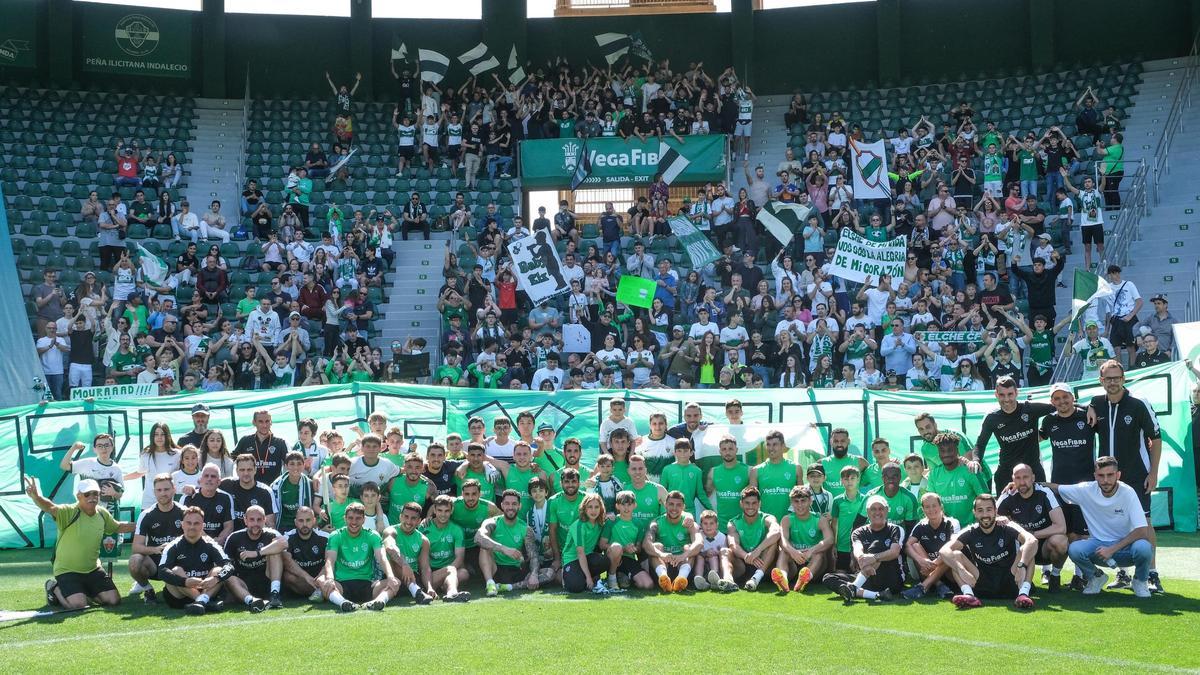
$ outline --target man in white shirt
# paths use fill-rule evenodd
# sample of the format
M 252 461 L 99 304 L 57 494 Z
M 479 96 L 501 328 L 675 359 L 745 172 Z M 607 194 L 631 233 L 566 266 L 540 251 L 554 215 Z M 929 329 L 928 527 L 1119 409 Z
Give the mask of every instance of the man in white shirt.
M 59 336 L 55 322 L 47 322 L 45 328 L 46 335 L 37 340 L 36 348 L 40 358 L 46 385 L 56 401 L 65 399 L 64 384 L 64 356 L 70 349 L 68 341 L 63 337 Z
M 1122 280 L 1120 266 L 1113 264 L 1108 266 L 1106 276 L 1113 291 L 1110 302 L 1111 310 L 1108 325 L 1108 338 L 1114 348 L 1118 349 L 1125 348 L 1128 356 L 1128 367 L 1132 367 L 1135 360 L 1137 345 L 1132 328 L 1138 323 L 1138 313 L 1143 306 L 1144 302 L 1136 286 L 1131 282 Z
M 634 242 L 634 252 L 630 255 L 626 257 L 626 270 L 628 274 L 648 279 L 654 278 L 656 274 L 656 258 L 654 254 L 645 252 L 644 245 L 640 240 Z
M 806 326 L 803 321 L 795 317 L 794 313 L 795 311 L 793 305 L 786 305 L 783 309 L 783 317 L 777 323 L 774 334 L 777 336 L 782 333 L 787 332 L 791 333 L 794 341 L 800 340 L 806 332 Z
M 708 309 L 702 307 L 697 310 L 698 321 L 692 325 L 689 332 L 689 337 L 698 342 L 702 340 L 705 333 L 712 333 L 719 338 L 720 329 L 716 323 L 710 321 Z
M 294 237 L 294 241 L 287 245 L 287 250 L 289 255 L 289 259 L 295 259 L 300 263 L 302 268 L 307 266 L 311 261 L 314 251 L 314 247 L 304 240 L 304 233 L 302 229 L 298 229 L 295 233 Z
M 560 270 L 561 274 L 569 287 L 572 281 L 578 280 L 582 287 L 584 283 L 585 273 L 582 267 L 576 264 L 576 256 L 572 253 L 567 253 L 564 258 L 564 263 Z
M 185 235 L 193 242 L 197 242 L 202 235 L 201 230 L 201 223 L 196 214 L 190 211 L 190 203 L 185 200 L 180 202 L 180 211 L 175 217 L 172 222 L 175 240 L 178 241 Z
M 247 315 L 245 331 L 248 336 L 257 336 L 264 347 L 271 347 L 275 345 L 280 328 L 279 316 L 272 306 L 270 299 L 265 297 L 260 300 L 259 306 L 253 310 Z
M 737 202 L 727 192 L 723 184 L 718 183 L 715 188 L 715 196 L 711 204 L 712 226 L 719 236 L 723 236 L 733 221 L 733 211 Z
M 1097 594 L 1105 587 L 1109 575 L 1098 570 L 1097 565 L 1112 567 L 1136 567 L 1131 587 L 1136 597 L 1149 598 L 1148 576 L 1155 549 L 1149 541 L 1150 528 L 1137 494 L 1133 488 L 1121 482 L 1117 458 L 1110 456 L 1100 456 L 1095 463 L 1095 481 L 1071 485 L 1047 484 L 1065 502 L 1079 506 L 1087 523 L 1090 537 L 1071 542 L 1068 553 L 1077 570 L 1087 581 L 1083 593 L 1087 595 Z
M 205 213 L 201 219 L 201 235 L 206 239 L 210 239 L 214 238 L 219 239 L 224 243 L 230 242 L 230 234 L 226 228 L 226 220 L 224 216 L 220 214 L 221 203 L 217 200 L 212 200 L 210 207 L 210 211 Z
M 559 357 L 557 353 L 550 352 L 546 357 L 546 365 L 536 370 L 531 381 L 530 388 L 533 391 L 540 391 L 542 383 L 548 380 L 554 383 L 555 390 L 561 390 L 565 380 L 565 371 L 559 367 Z
M 874 325 L 880 325 L 888 302 L 895 298 L 895 292 L 891 286 L 892 279 L 890 275 L 881 275 L 875 288 L 872 284 L 872 277 L 867 275 L 862 286 L 856 296 L 858 300 L 866 302 L 866 314 Z

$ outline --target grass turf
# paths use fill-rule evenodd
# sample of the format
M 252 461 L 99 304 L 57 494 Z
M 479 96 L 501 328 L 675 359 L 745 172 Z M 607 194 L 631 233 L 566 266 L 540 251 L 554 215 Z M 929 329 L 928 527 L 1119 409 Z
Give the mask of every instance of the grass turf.
M 1159 539 L 1166 595 L 1138 601 L 1129 591 L 1106 592 L 1093 599 L 1069 592 L 1036 595 L 1037 610 L 1025 614 L 994 600 L 978 610 L 961 611 L 936 600 L 878 606 L 860 601 L 849 606 L 817 584 L 804 594 L 777 595 L 768 580 L 756 593 L 631 594 L 603 599 L 548 590 L 483 599 L 480 588 L 471 604 L 413 607 L 410 599 L 394 600 L 385 612 L 339 615 L 331 605 L 288 599 L 285 609 L 254 615 L 240 608 L 199 618 L 132 600 L 120 607 L 0 623 L 3 672 L 139 671 L 177 667 L 205 654 L 204 670 L 231 672 L 312 668 L 340 645 L 358 645 L 335 661 L 367 672 L 404 667 L 459 671 L 543 672 L 565 668 L 586 672 L 705 668 L 717 672 L 819 669 L 961 671 L 965 661 L 975 670 L 1018 669 L 1023 672 L 1129 670 L 1156 672 L 1200 671 L 1200 654 L 1194 647 L 1200 604 L 1200 538 L 1167 534 Z M 42 583 L 48 574 L 45 551 L 0 552 L 0 610 L 42 609 Z M 113 571 L 122 593 L 130 586 L 122 564 Z

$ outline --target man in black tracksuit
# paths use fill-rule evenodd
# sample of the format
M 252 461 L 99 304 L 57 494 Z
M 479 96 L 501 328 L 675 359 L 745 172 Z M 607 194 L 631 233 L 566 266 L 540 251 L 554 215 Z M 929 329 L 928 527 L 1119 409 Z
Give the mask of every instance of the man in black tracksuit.
M 1029 303 L 1029 316 L 1044 315 L 1047 319 L 1048 325 L 1054 326 L 1056 315 L 1055 308 L 1056 282 L 1064 266 L 1055 251 L 1054 256 L 1057 263 L 1053 268 L 1047 269 L 1046 261 L 1041 258 L 1034 258 L 1032 271 L 1025 270 L 1017 266 L 1017 259 L 1013 262 L 1012 271 L 1026 283 Z

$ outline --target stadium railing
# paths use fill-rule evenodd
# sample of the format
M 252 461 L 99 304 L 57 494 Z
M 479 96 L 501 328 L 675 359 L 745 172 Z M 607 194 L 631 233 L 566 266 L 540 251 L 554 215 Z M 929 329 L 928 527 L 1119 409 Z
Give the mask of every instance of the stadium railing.
M 1166 120 L 1163 134 L 1152 156 L 1153 165 L 1152 172 L 1154 199 L 1155 206 L 1160 200 L 1159 185 L 1161 178 L 1170 173 L 1169 148 L 1176 134 L 1184 129 L 1184 109 L 1191 107 L 1191 90 L 1197 75 L 1197 66 L 1200 59 L 1200 30 L 1194 37 L 1191 49 L 1185 61 L 1184 71 L 1176 96 Z

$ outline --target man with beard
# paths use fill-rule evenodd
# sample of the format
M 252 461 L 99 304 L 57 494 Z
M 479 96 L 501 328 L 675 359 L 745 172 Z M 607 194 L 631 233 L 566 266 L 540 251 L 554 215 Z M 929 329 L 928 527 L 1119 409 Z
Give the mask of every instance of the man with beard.
M 540 558 L 533 532 L 520 516 L 521 496 L 516 490 L 507 489 L 501 494 L 500 505 L 501 515 L 488 518 L 475 533 L 475 542 L 480 548 L 479 561 L 487 596 L 492 598 L 499 592 L 506 592 L 517 589 L 536 590 L 539 585 L 539 570 Z
M 234 569 L 224 552 L 215 542 L 204 534 L 205 520 L 199 507 L 190 506 L 185 508 L 182 523 L 183 534 L 166 546 L 158 562 L 158 578 L 165 582 L 163 597 L 168 607 L 180 609 L 191 615 L 202 615 L 208 612 L 218 612 L 224 608 L 224 603 L 216 597 L 226 581 L 233 576 Z
M 318 577 L 323 569 L 329 534 L 316 528 L 317 520 L 314 510 L 307 506 L 302 506 L 297 509 L 294 521 L 294 528 L 285 533 L 287 543 L 283 560 L 283 586 L 288 592 L 307 597 L 311 602 L 319 602 L 322 598 Z
M 926 466 L 935 466 L 940 463 L 940 450 L 933 440 L 941 432 L 934 417 L 927 412 L 922 412 L 913 419 L 916 428 L 923 441 L 919 451 L 923 458 Z M 971 473 L 983 473 L 984 485 L 990 485 L 992 477 L 990 469 L 982 460 L 972 460 L 973 448 L 964 435 L 948 431 L 958 437 L 959 448 L 958 452 Z
M 1004 376 L 996 380 L 995 395 L 1000 407 L 987 414 L 982 423 L 972 459 L 983 458 L 989 441 L 994 434 L 999 444 L 999 461 L 994 474 L 995 485 L 1002 488 L 1010 482 L 1012 469 L 1018 462 L 1031 466 L 1038 481 L 1045 481 L 1045 471 L 1041 462 L 1039 443 L 1037 432 L 1039 419 L 1054 412 L 1054 407 L 1049 404 L 1024 401 L 1019 403 L 1017 382 L 1011 377 Z
M 745 579 L 741 588 L 748 591 L 755 591 L 772 563 L 780 535 L 778 524 L 773 516 L 760 510 L 761 498 L 759 489 L 750 485 L 741 491 L 741 513 L 728 524 L 726 532 L 728 547 L 720 553 L 728 562 L 723 568 L 732 572 L 732 576 L 725 576 L 717 586 L 722 591 L 737 590 L 737 580 Z
M 649 524 L 644 542 L 644 548 L 649 555 L 660 587 L 666 593 L 681 592 L 687 589 L 692 568 L 696 557 L 703 545 L 697 525 L 692 516 L 684 512 L 685 495 L 676 489 L 667 493 L 665 504 L 665 513 Z
M 768 433 L 765 439 L 765 444 L 768 456 L 766 460 L 750 469 L 749 484 L 759 489 L 762 496 L 762 509 L 778 520 L 787 512 L 790 501 L 789 496 L 791 488 L 805 483 L 803 469 L 797 464 L 785 459 L 784 454 L 787 449 L 782 432 L 775 430 Z
M 855 466 L 860 474 L 868 468 L 868 464 L 862 456 L 849 454 L 850 444 L 850 437 L 848 429 L 838 427 L 831 430 L 829 434 L 829 444 L 831 453 L 820 461 L 828 479 L 824 487 L 835 497 L 844 493 L 845 489 L 840 478 L 843 466 Z
M 882 468 L 880 473 L 882 484 L 866 493 L 866 500 L 856 522 L 870 519 L 868 510 L 872 496 L 881 496 L 888 504 L 887 521 L 902 527 L 904 532 L 910 532 L 921 513 L 918 501 L 909 490 L 901 489 L 902 470 L 899 464 L 890 461 Z
M 1023 528 L 1038 540 L 1035 562 L 1043 566 L 1043 573 L 1049 592 L 1058 592 L 1061 586 L 1061 569 L 1066 560 L 1069 542 L 1066 536 L 1065 519 L 1059 504 L 1052 491 L 1045 487 L 1034 483 L 1032 471 L 1027 465 L 1019 464 L 1013 470 L 1013 492 L 1005 491 L 997 502 L 997 513 Z
M 399 584 L 385 555 L 382 539 L 378 533 L 372 530 L 364 530 L 365 510 L 360 503 L 352 503 L 347 506 L 344 515 L 346 526 L 337 530 L 330 536 L 326 551 L 325 566 L 320 579 L 325 597 L 343 612 L 353 612 L 361 607 L 380 612 L 391 597 L 399 588 Z M 376 570 L 382 570 L 385 576 L 379 581 L 374 580 Z
M 926 487 L 928 491 L 939 495 L 944 506 L 945 514 L 964 526 L 974 523 L 973 504 L 976 496 L 987 493 L 988 489 L 980 473 L 971 473 L 960 454 L 960 438 L 957 434 L 944 432 L 935 436 L 933 440 L 939 451 L 939 461 L 931 467 L 928 473 Z
M 427 446 L 424 472 L 424 476 L 434 484 L 438 495 L 457 496 L 457 485 L 455 479 L 456 471 L 462 462 L 458 460 L 447 460 L 447 449 L 443 444 L 434 442 Z M 450 435 L 461 444 L 461 439 L 455 434 Z M 451 437 L 447 437 L 447 442 L 451 442 Z
M 451 521 L 462 529 L 465 550 L 464 555 L 464 566 L 468 573 L 478 574 L 480 570 L 479 565 L 479 549 L 474 540 L 475 534 L 478 529 L 487 518 L 497 515 L 500 511 L 492 502 L 481 498 L 481 490 L 479 482 L 474 479 L 468 479 L 462 484 L 460 497 L 456 498 L 452 510 Z
M 241 600 L 253 613 L 259 613 L 268 608 L 275 609 L 283 608 L 280 594 L 283 569 L 283 552 L 288 541 L 272 528 L 265 527 L 266 513 L 261 506 L 250 506 L 244 516 L 246 527 L 233 533 L 224 544 L 225 553 L 235 566 L 235 575 L 226 580 L 226 590 L 233 598 Z
M 962 609 L 979 607 L 983 604 L 979 596 L 986 598 L 1014 598 L 1014 606 L 1020 609 L 1032 609 L 1034 604 L 1029 595 L 1031 587 L 1031 568 L 1037 549 L 1037 538 L 1013 523 L 999 524 L 996 520 L 996 500 L 991 494 L 983 494 L 975 498 L 973 509 L 976 523 L 964 529 L 942 548 L 939 559 L 946 564 L 960 585 L 961 593 L 952 598 L 953 605 Z
M 903 586 L 904 575 L 900 560 L 901 549 L 905 530 L 894 523 L 889 515 L 889 501 L 882 496 L 874 495 L 867 499 L 865 509 L 868 521 L 854 530 L 851 536 L 852 552 L 858 571 L 853 577 L 847 573 L 837 572 L 825 575 L 823 584 L 832 587 L 848 604 L 859 598 L 877 601 L 889 601 Z
M 725 435 L 719 442 L 719 450 L 721 463 L 713 467 L 708 474 L 705 487 L 706 493 L 715 494 L 716 499 L 715 508 L 718 519 L 718 527 L 724 529 L 728 523 L 741 513 L 740 499 L 742 490 L 749 485 L 749 476 L 750 468 L 740 460 L 737 442 L 731 435 Z
M 153 478 L 155 506 L 142 512 L 137 521 L 132 546 L 133 551 L 128 562 L 128 569 L 135 582 L 128 595 L 133 596 L 144 593 L 144 602 L 153 603 L 156 599 L 155 592 L 149 581 L 157 576 L 157 562 L 167 544 L 181 535 L 183 511 L 173 500 L 175 487 L 169 474 L 159 474 Z
M 429 542 L 429 553 L 431 574 L 430 583 L 435 592 L 439 589 L 443 589 L 442 599 L 446 602 L 468 602 L 471 596 L 469 592 L 458 590 L 459 584 L 465 583 L 469 577 L 464 561 L 465 555 L 465 547 L 462 528 L 450 521 L 455 499 L 447 495 L 438 495 L 433 499 L 430 518 L 426 520 L 421 529 Z
M 204 534 L 212 539 L 219 545 L 223 546 L 226 540 L 233 531 L 234 503 L 233 496 L 218 487 L 221 483 L 219 466 L 208 464 L 201 470 L 198 490 L 184 497 L 182 504 L 184 508 L 194 506 L 201 509 L 204 520 Z
M 228 478 L 220 482 L 220 488 L 229 494 L 233 499 L 234 510 L 232 514 L 233 524 L 233 532 L 245 528 L 244 515 L 250 506 L 261 506 L 266 514 L 266 527 L 274 527 L 275 517 L 273 510 L 274 499 L 268 486 L 256 480 L 258 470 L 254 456 L 248 453 L 238 454 L 235 460 L 236 479 Z

